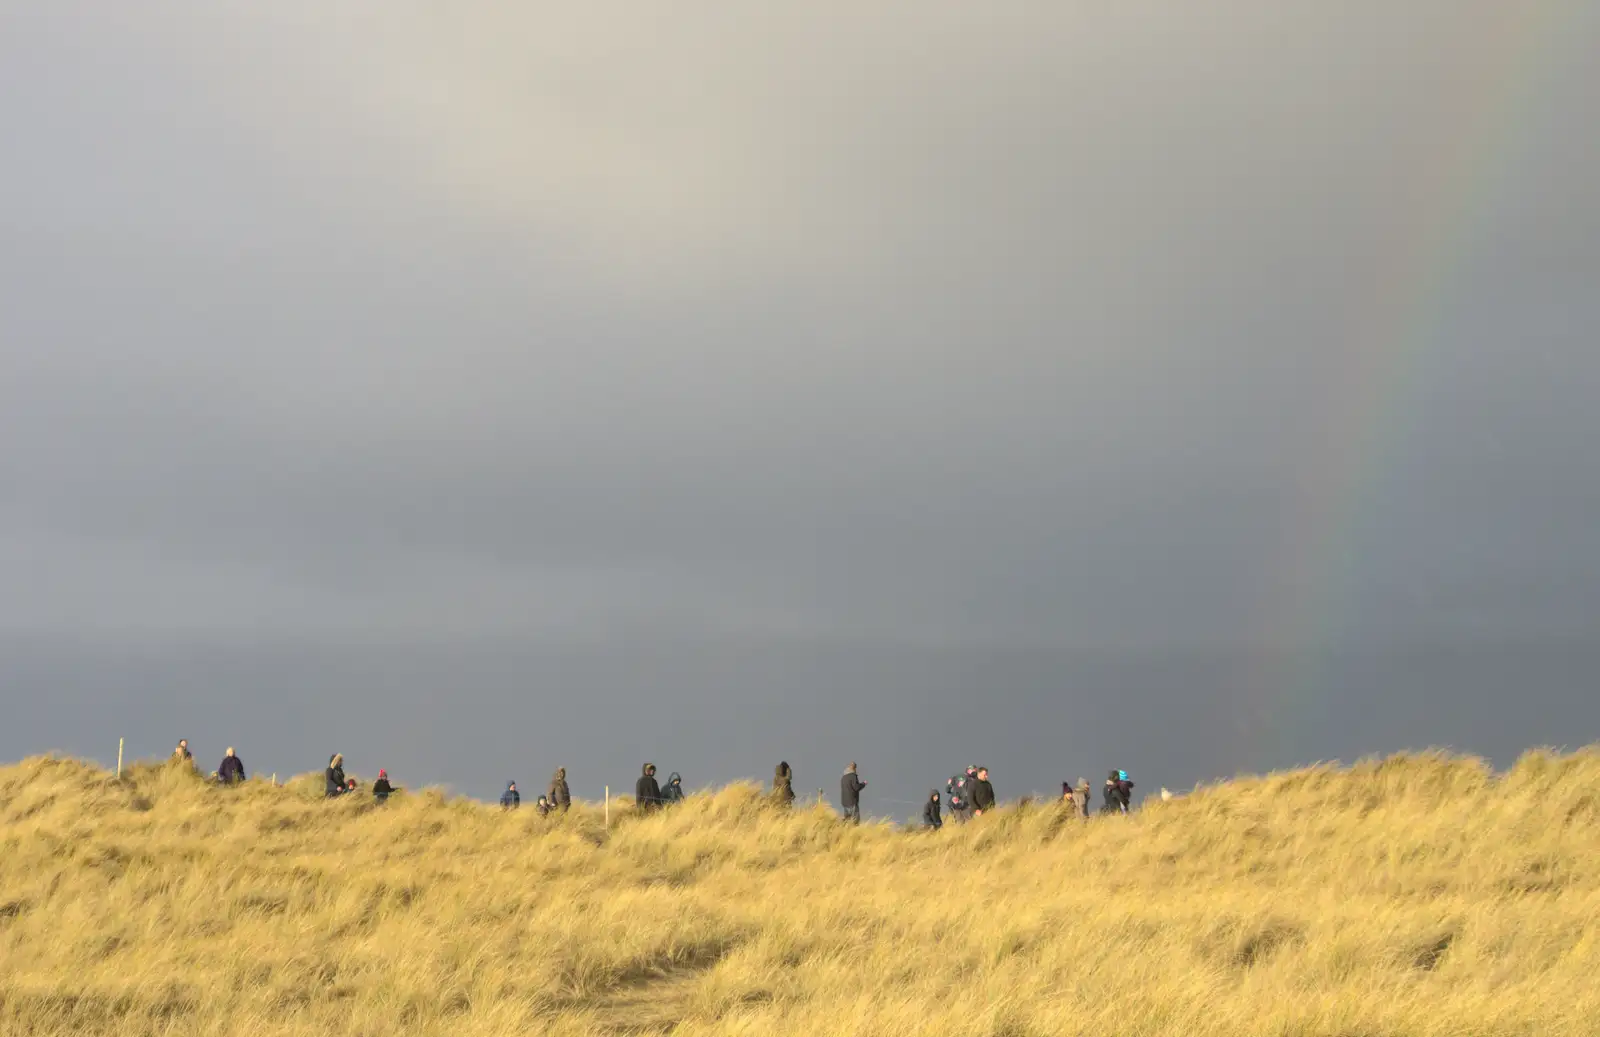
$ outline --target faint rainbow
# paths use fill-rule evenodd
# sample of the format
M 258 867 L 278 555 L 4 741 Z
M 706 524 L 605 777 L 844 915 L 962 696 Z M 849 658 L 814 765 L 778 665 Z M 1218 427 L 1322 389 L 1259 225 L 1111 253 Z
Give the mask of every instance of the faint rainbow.
M 1404 444 L 1418 384 L 1455 303 L 1459 271 L 1472 259 L 1478 233 L 1492 220 L 1497 200 L 1525 145 L 1527 112 L 1534 106 L 1542 79 L 1558 61 L 1559 43 L 1582 38 L 1578 21 L 1588 6 L 1584 0 L 1552 0 L 1548 3 L 1488 5 L 1488 13 L 1503 23 L 1482 75 L 1452 109 L 1455 124 L 1431 163 L 1404 178 L 1413 198 L 1408 218 L 1396 226 L 1387 262 L 1375 268 L 1369 306 L 1356 313 L 1344 341 L 1349 356 L 1325 394 L 1325 410 L 1315 418 L 1315 446 L 1298 468 L 1299 482 L 1277 546 L 1267 553 L 1257 597 L 1258 611 L 1240 691 L 1249 711 L 1237 727 L 1246 759 L 1268 750 L 1278 763 L 1295 726 L 1312 717 L 1328 651 L 1344 627 L 1362 517 Z

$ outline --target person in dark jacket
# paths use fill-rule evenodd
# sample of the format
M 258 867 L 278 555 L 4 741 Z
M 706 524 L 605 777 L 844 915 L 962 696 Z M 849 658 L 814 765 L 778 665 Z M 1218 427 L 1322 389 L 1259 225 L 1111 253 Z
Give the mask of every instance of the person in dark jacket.
M 942 820 L 940 811 L 941 805 L 941 796 L 939 790 L 930 790 L 929 800 L 925 806 L 923 814 L 923 827 L 932 830 L 939 830 L 942 826 Z
M 218 779 L 222 784 L 229 785 L 236 784 L 247 779 L 243 763 L 237 756 L 233 747 L 229 747 L 218 769 Z
M 552 809 L 558 809 L 564 813 L 569 810 L 571 800 L 565 767 L 559 767 L 554 774 L 547 795 Z
M 636 783 L 636 794 L 635 799 L 636 807 L 641 811 L 646 812 L 653 811 L 661 805 L 661 790 L 655 777 L 656 769 L 653 763 L 644 763 L 641 776 Z
M 500 798 L 500 804 L 503 809 L 517 809 L 520 805 L 520 794 L 514 781 L 509 781 L 505 791 Z
M 968 766 L 961 777 L 957 778 L 958 786 L 959 802 L 953 802 L 951 810 L 954 820 L 959 823 L 964 823 L 970 820 L 972 815 L 972 807 L 971 790 L 976 778 L 977 766 Z
M 860 823 L 860 794 L 867 784 L 859 778 L 857 763 L 851 761 L 841 778 L 841 804 L 845 818 L 853 823 Z
M 343 759 L 341 754 L 335 753 L 330 758 L 329 764 L 325 772 L 325 797 L 331 798 L 345 794 L 347 790 L 347 782 L 342 765 Z
M 792 804 L 796 798 L 793 788 L 793 773 L 791 767 L 786 761 L 781 761 L 775 769 L 772 793 L 774 799 L 782 805 L 787 806 Z
M 374 784 L 373 789 L 374 799 L 379 803 L 385 803 L 390 795 L 395 791 L 388 777 L 386 769 L 380 769 L 377 779 Z
M 973 816 L 981 816 L 984 812 L 992 810 L 995 805 L 995 795 L 992 785 L 989 780 L 989 773 L 987 768 L 979 767 L 971 787 L 970 798 Z
M 1103 813 L 1125 814 L 1130 811 L 1132 782 L 1127 780 L 1124 772 L 1113 770 L 1109 774 L 1105 783 Z
M 186 739 L 180 739 L 177 744 L 172 756 L 172 760 L 187 763 L 193 766 L 193 756 Z
M 669 775 L 667 783 L 661 791 L 661 800 L 664 805 L 682 802 L 686 795 L 681 786 L 681 777 L 676 771 Z
M 547 795 L 540 795 L 536 801 L 536 809 L 541 817 L 546 817 L 552 808 Z

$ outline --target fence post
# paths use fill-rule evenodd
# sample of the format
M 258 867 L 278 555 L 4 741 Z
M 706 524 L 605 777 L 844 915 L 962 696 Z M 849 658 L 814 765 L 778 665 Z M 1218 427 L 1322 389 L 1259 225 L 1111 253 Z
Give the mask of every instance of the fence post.
M 118 780 L 120 780 L 123 768 L 124 738 L 119 737 L 119 745 L 117 761 L 116 776 Z
M 605 785 L 605 824 L 608 829 L 609 827 L 609 785 Z

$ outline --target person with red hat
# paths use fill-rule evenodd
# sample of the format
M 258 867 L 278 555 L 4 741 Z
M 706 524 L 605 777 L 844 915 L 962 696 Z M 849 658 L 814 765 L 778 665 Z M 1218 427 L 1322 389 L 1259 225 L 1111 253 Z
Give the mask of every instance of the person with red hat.
M 386 769 L 380 769 L 378 777 L 373 786 L 374 799 L 379 803 L 385 803 L 390 795 L 395 791 L 388 778 Z

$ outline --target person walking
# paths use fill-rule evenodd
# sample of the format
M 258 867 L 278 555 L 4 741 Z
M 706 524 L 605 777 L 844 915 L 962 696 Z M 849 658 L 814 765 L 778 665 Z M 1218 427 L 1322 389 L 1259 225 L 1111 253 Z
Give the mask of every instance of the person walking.
M 971 789 L 971 800 L 973 816 L 980 816 L 984 813 L 993 809 L 995 805 L 995 795 L 993 787 L 989 780 L 989 773 L 986 767 L 978 767 Z
M 342 754 L 336 753 L 330 757 L 329 764 L 325 771 L 325 798 L 332 798 L 346 794 L 347 789 L 347 780 L 342 766 L 343 760 Z
M 386 803 L 388 798 L 395 790 L 388 777 L 386 769 L 380 769 L 378 777 L 373 786 L 373 792 L 375 801 L 380 804 Z
M 559 809 L 563 814 L 569 810 L 571 801 L 566 768 L 558 767 L 554 773 L 547 795 L 548 800 L 552 809 Z
M 773 798 L 783 806 L 791 806 L 796 798 L 793 787 L 793 773 L 789 764 L 785 761 L 781 761 L 775 769 L 772 792 Z
M 924 808 L 923 817 L 923 825 L 925 829 L 936 831 L 942 828 L 942 820 L 940 811 L 941 805 L 941 799 L 939 789 L 930 790 L 929 799 Z
M 641 776 L 636 783 L 636 793 L 635 800 L 636 808 L 642 812 L 650 812 L 661 806 L 661 790 L 655 777 L 656 769 L 654 764 L 648 762 L 644 764 Z
M 682 802 L 686 796 L 681 785 L 681 776 L 676 771 L 669 775 L 668 781 L 661 791 L 661 801 L 663 805 L 673 804 Z
M 857 762 L 851 762 L 841 776 L 841 803 L 845 819 L 858 824 L 860 820 L 860 793 L 868 784 L 860 779 Z
M 514 781 L 510 781 L 500 799 L 500 804 L 503 810 L 517 809 L 520 805 L 520 794 Z
M 217 772 L 219 783 L 226 785 L 231 785 L 246 781 L 245 769 L 241 761 L 237 756 L 233 747 L 228 747 Z

